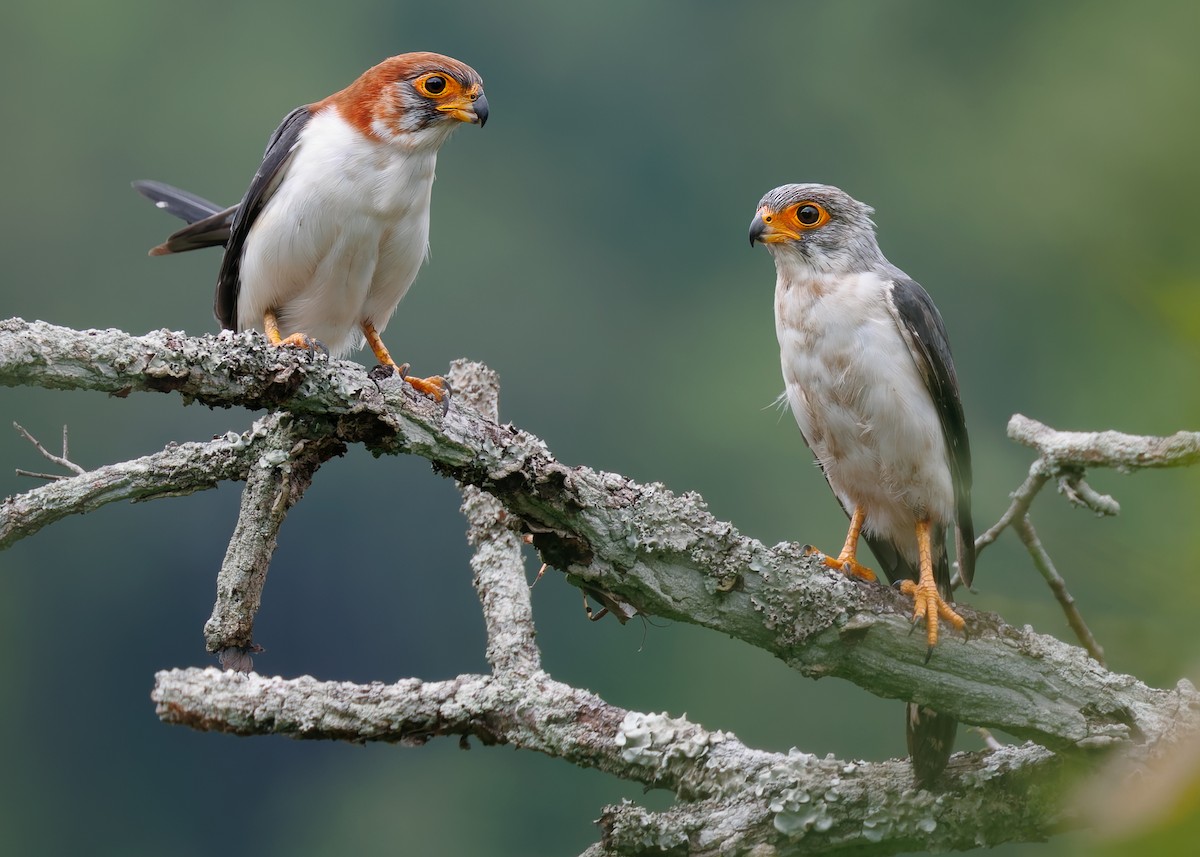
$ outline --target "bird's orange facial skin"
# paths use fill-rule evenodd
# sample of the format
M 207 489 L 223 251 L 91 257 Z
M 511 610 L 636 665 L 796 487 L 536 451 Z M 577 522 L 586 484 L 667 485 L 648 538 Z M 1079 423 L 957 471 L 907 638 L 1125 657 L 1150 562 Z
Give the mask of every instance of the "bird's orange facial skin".
M 821 204 L 806 200 L 790 206 L 779 212 L 772 211 L 769 207 L 763 206 L 757 213 L 767 227 L 758 239 L 764 243 L 778 243 L 801 240 L 805 232 L 819 228 L 827 223 L 830 217 L 826 208 Z
M 453 78 L 437 72 L 433 72 L 419 77 L 414 85 L 421 94 L 437 102 L 437 110 L 448 114 L 453 118 L 463 122 L 474 123 L 480 121 L 472 106 L 482 93 L 482 88 L 478 83 L 465 87 Z

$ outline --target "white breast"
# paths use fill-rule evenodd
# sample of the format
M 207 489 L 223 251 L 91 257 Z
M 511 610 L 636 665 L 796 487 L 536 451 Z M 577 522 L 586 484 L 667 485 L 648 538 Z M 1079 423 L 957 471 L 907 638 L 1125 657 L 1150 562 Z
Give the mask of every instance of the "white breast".
M 915 522 L 924 516 L 941 523 L 953 522 L 953 487 L 938 415 L 908 349 L 885 303 L 890 284 L 871 272 L 840 278 L 789 280 L 784 267 L 777 282 L 775 307 L 782 368 L 789 402 L 801 430 L 844 507 L 865 506 L 867 530 L 889 539 L 912 560 L 916 560 Z
M 367 138 L 343 120 L 334 108 L 325 108 L 307 123 L 278 187 L 247 235 L 242 263 L 237 322 L 240 329 L 262 329 L 263 313 L 276 310 L 283 336 L 300 331 L 322 341 L 336 357 L 361 344 L 360 324 L 366 319 L 381 332 L 417 274 L 428 248 L 430 198 L 437 152 L 436 146 L 411 149 Z

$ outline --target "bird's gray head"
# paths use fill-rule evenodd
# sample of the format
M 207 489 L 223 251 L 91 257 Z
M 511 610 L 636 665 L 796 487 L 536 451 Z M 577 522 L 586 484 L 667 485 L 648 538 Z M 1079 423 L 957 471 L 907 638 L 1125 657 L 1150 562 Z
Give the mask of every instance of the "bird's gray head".
M 749 231 L 750 243 L 763 242 L 777 260 L 785 253 L 792 263 L 803 264 L 817 272 L 836 274 L 852 273 L 870 270 L 885 260 L 877 244 L 871 215 L 874 210 L 833 186 L 811 183 L 783 185 L 768 192 L 760 202 Z

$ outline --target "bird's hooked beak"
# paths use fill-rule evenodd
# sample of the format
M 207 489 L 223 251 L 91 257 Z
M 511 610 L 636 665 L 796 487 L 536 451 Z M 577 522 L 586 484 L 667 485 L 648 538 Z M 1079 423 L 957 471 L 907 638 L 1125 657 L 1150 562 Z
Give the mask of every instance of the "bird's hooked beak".
M 458 96 L 447 100 L 436 108 L 441 112 L 447 113 L 456 120 L 473 124 L 484 126 L 489 114 L 488 103 L 481 86 L 476 84 Z
M 778 223 L 776 214 L 764 205 L 757 212 L 750 225 L 749 234 L 749 241 L 752 248 L 756 242 L 767 244 L 780 243 L 790 240 L 799 240 L 800 236 Z

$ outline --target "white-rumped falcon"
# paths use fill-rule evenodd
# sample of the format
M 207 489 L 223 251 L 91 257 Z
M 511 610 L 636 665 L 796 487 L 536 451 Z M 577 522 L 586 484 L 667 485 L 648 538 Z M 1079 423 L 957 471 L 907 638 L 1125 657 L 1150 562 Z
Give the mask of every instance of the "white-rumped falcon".
M 789 184 L 771 190 L 761 200 L 750 227 L 749 241 L 765 243 L 776 265 L 775 318 L 787 399 L 805 440 L 851 521 L 846 539 L 838 557 L 826 556 L 826 565 L 871 581 L 875 575 L 857 560 L 859 535 L 866 540 L 889 580 L 915 599 L 914 621 L 925 621 L 929 653 L 937 642 L 939 619 L 964 630 L 964 620 L 951 608 L 950 565 L 945 546 L 946 530 L 954 530 L 960 576 L 969 587 L 974 571 L 974 539 L 970 505 L 971 467 L 968 437 L 950 347 L 940 314 L 923 288 L 885 258 L 876 241 L 871 208 L 834 187 L 818 184 Z M 953 746 L 956 720 L 910 703 L 905 724 L 917 782 L 926 786 L 943 771 Z
M 135 189 L 189 224 L 150 252 L 157 256 L 223 244 L 226 248 L 216 286 L 215 313 L 223 328 L 262 330 L 273 345 L 322 346 L 335 357 L 366 341 L 381 364 L 406 376 L 407 366 L 397 366 L 379 336 L 415 278 L 428 250 L 431 189 L 438 149 L 462 123 L 485 124 L 489 113 L 479 73 L 453 58 L 422 51 L 394 56 L 366 71 L 348 87 L 320 101 L 293 109 L 271 136 L 262 162 L 240 204 L 227 208 L 160 182 L 134 182 Z M 446 390 L 443 378 L 404 378 L 415 388 L 442 400 Z

